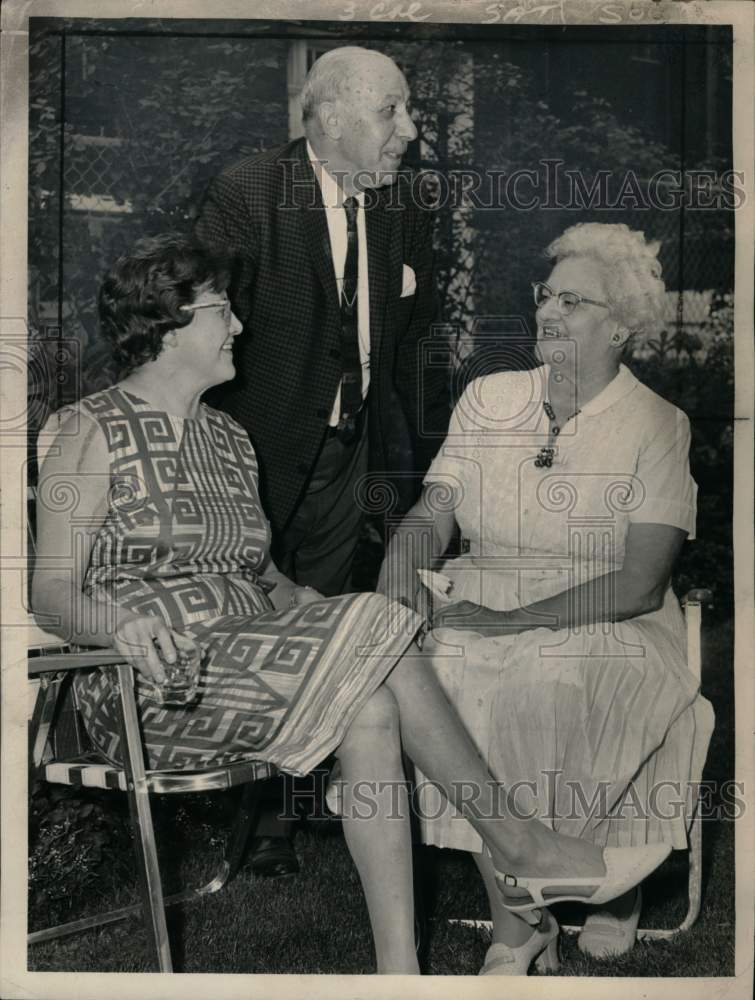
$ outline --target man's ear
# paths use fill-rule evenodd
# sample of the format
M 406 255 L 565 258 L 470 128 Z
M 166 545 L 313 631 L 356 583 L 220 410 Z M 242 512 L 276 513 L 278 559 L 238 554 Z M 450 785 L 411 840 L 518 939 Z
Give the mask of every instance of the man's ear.
M 178 329 L 170 329 L 163 337 L 161 347 L 173 348 L 177 346 L 178 342 Z
M 335 102 L 330 102 L 326 101 L 321 103 L 317 110 L 317 114 L 320 126 L 323 134 L 334 140 L 340 139 L 342 134 L 342 123 L 338 108 Z

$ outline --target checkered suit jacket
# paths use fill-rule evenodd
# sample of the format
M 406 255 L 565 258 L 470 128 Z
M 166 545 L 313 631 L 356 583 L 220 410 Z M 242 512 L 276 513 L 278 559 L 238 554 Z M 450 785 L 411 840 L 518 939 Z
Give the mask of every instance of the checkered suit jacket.
M 235 341 L 237 378 L 216 390 L 211 401 L 230 412 L 248 431 L 260 463 L 262 499 L 275 532 L 284 528 L 303 492 L 326 427 L 341 374 L 340 347 L 340 310 L 327 226 L 318 183 L 308 158 L 304 138 L 244 160 L 224 171 L 209 186 L 196 223 L 196 233 L 205 244 L 236 257 L 237 264 L 229 293 L 245 331 Z M 370 470 L 390 474 L 405 509 L 418 494 L 420 478 L 442 442 L 450 412 L 448 378 L 443 366 L 422 365 L 421 347 L 437 314 L 430 213 L 412 202 L 408 177 L 393 186 L 365 193 L 369 273 L 371 360 L 371 379 L 369 395 Z M 401 298 L 403 264 L 413 267 L 417 283 L 415 295 Z

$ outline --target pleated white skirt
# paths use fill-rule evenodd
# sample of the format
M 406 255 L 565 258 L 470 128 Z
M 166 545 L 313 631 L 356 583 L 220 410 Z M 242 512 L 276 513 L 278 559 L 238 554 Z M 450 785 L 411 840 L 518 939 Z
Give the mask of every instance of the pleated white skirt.
M 559 631 L 541 628 L 506 637 L 484 638 L 477 633 L 442 628 L 429 635 L 424 647 L 443 687 L 495 778 L 515 794 L 515 804 L 520 815 L 536 815 L 560 833 L 587 838 L 600 845 L 623 846 L 663 841 L 680 850 L 687 846 L 687 831 L 713 727 L 713 710 L 685 663 L 685 626 L 678 603 L 670 589 L 661 610 L 627 621 Z M 418 772 L 419 802 L 424 842 L 479 853 L 482 841 L 466 820 Z M 477 569 L 469 557 L 448 562 L 441 571 L 454 580 L 453 600 L 469 600 L 499 609 L 537 599 L 545 593 L 517 594 L 515 604 L 502 574 Z M 476 791 L 469 787 L 464 794 L 472 800 Z M 549 582 L 547 590 L 562 589 Z

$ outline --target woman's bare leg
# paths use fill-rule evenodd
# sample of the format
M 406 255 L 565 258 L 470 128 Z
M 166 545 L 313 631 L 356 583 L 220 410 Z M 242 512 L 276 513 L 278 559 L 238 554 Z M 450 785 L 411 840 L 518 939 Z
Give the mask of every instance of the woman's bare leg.
M 441 688 L 428 656 L 423 656 L 414 645 L 386 678 L 385 685 L 394 695 L 399 707 L 402 741 L 410 758 L 460 811 L 484 840 L 497 870 L 523 876 L 602 876 L 606 873 L 601 848 L 585 840 L 556 834 L 536 818 L 519 818 L 508 794 L 494 779 Z M 520 895 L 520 890 L 512 890 L 511 895 Z
M 411 835 L 410 831 L 408 793 L 401 756 L 398 707 L 392 694 L 383 687 L 379 689 L 365 705 L 336 752 L 342 767 L 342 816 L 345 839 L 360 876 L 368 908 L 375 946 L 378 972 L 385 974 L 419 974 L 415 946 Z
M 485 854 L 472 854 L 473 859 L 482 877 L 489 903 L 492 925 L 492 942 L 505 944 L 512 948 L 520 947 L 529 939 L 533 932 L 532 924 L 518 915 L 510 912 L 503 905 L 495 878 L 494 869 L 489 856 Z M 535 914 L 541 913 L 536 909 Z

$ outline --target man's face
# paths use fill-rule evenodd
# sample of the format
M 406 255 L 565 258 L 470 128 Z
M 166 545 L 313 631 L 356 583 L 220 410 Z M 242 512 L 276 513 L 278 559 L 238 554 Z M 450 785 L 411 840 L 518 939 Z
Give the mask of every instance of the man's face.
M 354 185 L 358 190 L 393 183 L 409 142 L 416 138 L 417 132 L 408 110 L 409 90 L 404 76 L 390 59 L 366 59 L 355 64 L 349 76 L 342 96 L 336 103 L 341 130 L 338 148 L 342 161 L 338 166 L 351 174 Z

